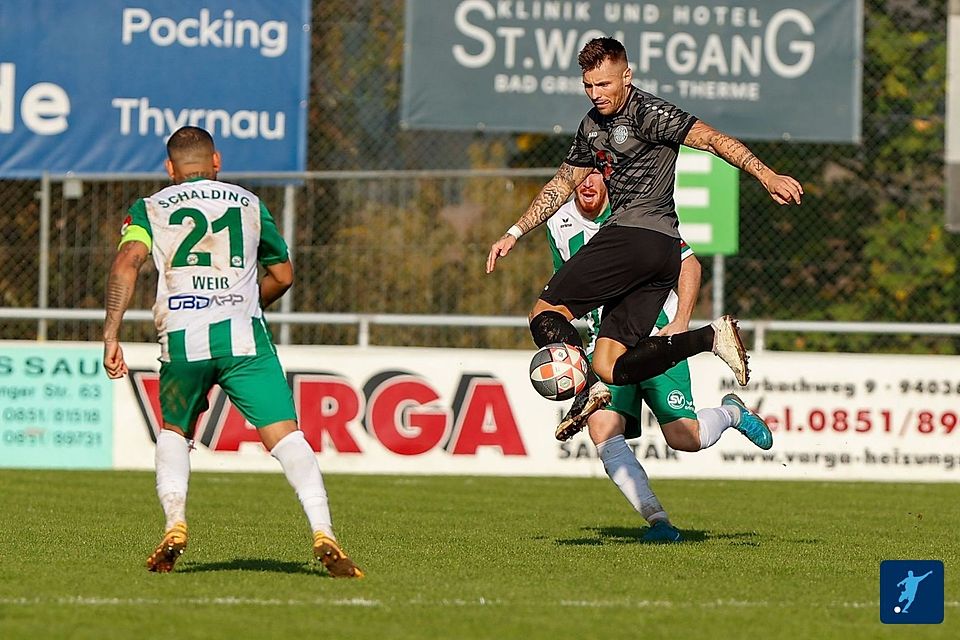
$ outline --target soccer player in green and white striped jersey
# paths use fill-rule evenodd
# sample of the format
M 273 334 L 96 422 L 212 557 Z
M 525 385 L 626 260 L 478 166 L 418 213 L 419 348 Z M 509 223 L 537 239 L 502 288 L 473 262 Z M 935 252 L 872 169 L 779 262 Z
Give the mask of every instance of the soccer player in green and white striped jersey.
M 634 385 L 610 386 L 611 399 L 609 404 L 589 414 L 585 421 L 564 420 L 557 429 L 556 438 L 568 440 L 586 426 L 607 474 L 634 508 L 651 525 L 643 539 L 653 542 L 679 542 L 683 536 L 674 526 L 651 488 L 645 471 L 625 441 L 640 436 L 642 402 L 646 403 L 656 417 L 667 444 L 679 451 L 697 451 L 713 446 L 728 427 L 735 427 L 762 448 L 770 449 L 773 437 L 766 425 L 732 393 L 724 397 L 720 407 L 696 410 L 693 400 L 689 367 L 686 360 L 682 360 L 664 373 Z M 558 209 L 556 214 L 547 220 L 547 233 L 555 271 L 587 244 L 609 217 L 611 211 L 605 184 L 600 173 L 594 170 L 574 191 L 574 197 Z M 677 290 L 669 292 L 651 335 L 668 335 L 687 330 L 700 288 L 700 265 L 691 248 L 680 239 L 681 266 Z M 591 358 L 603 310 L 599 307 L 586 315 L 589 341 L 586 352 Z
M 293 271 L 286 245 L 266 207 L 255 194 L 239 186 L 216 180 L 222 160 L 208 131 L 189 125 L 178 130 L 168 139 L 166 169 L 174 184 L 135 202 L 123 224 L 120 246 L 108 277 L 104 331 L 104 365 L 108 376 L 116 380 L 128 372 L 119 340 L 122 317 L 132 298 L 140 266 L 151 253 L 159 273 L 154 314 L 161 349 L 160 396 L 163 426 L 157 437 L 156 460 L 157 491 L 166 519 L 166 534 L 147 562 L 148 570 L 169 573 L 187 544 L 186 501 L 190 469 L 189 452 L 198 416 L 208 408 L 207 395 L 214 384 L 218 384 L 248 421 L 256 427 L 262 443 L 280 463 L 301 502 L 314 535 L 313 554 L 334 577 L 362 577 L 363 573 L 336 542 L 322 475 L 314 453 L 298 427 L 293 399 L 261 310 L 280 298 L 293 283 Z M 258 264 L 265 268 L 265 276 L 258 281 Z

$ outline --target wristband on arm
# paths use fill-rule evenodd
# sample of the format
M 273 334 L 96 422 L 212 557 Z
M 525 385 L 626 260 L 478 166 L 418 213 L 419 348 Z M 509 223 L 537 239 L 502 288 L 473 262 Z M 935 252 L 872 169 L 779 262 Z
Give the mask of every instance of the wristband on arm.
M 517 241 L 523 234 L 523 232 L 518 225 L 513 225 L 506 231 L 505 235 L 509 235 L 513 236 Z

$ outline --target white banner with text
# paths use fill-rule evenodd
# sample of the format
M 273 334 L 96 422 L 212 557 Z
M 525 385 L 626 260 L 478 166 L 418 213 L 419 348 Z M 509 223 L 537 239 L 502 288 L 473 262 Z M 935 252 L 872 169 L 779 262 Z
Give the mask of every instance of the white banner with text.
M 588 436 L 583 432 L 564 444 L 553 439 L 554 427 L 570 403 L 554 403 L 538 396 L 527 379 L 530 351 L 291 346 L 278 348 L 297 404 L 301 427 L 326 472 L 419 474 L 599 476 L 604 472 Z M 725 393 L 735 391 L 767 420 L 774 433 L 774 448 L 762 452 L 735 430 L 728 430 L 713 448 L 695 453 L 677 452 L 667 447 L 652 415 L 644 413 L 642 437 L 630 442 L 650 476 L 657 478 L 732 478 L 909 481 L 960 481 L 960 357 L 763 352 L 751 356 L 752 378 L 747 388 L 739 388 L 725 366 L 709 353 L 690 359 L 696 407 L 717 406 Z M 75 350 L 91 344 L 0 342 L 0 466 L 63 466 L 64 459 L 85 460 L 83 447 L 111 444 L 114 469 L 151 469 L 159 418 L 158 348 L 154 345 L 124 345 L 131 375 L 122 381 L 107 382 L 99 363 L 90 356 L 71 362 Z M 276 471 L 280 468 L 259 443 L 256 432 L 216 387 L 196 428 L 192 467 L 198 470 Z M 97 384 L 97 399 L 112 400 L 112 420 L 87 407 L 91 390 Z M 88 438 L 82 418 L 92 415 Z

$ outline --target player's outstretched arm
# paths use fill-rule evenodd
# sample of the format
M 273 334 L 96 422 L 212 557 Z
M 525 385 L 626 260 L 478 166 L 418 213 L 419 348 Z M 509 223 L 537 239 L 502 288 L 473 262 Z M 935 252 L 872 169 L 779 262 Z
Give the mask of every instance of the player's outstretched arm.
M 106 314 L 103 331 L 104 351 L 103 364 L 108 377 L 112 379 L 120 378 L 127 373 L 127 368 L 119 342 L 119 334 L 123 316 L 133 296 L 139 271 L 149 251 L 144 243 L 133 240 L 121 245 L 111 267 L 107 281 L 105 305 Z
M 794 178 L 774 172 L 756 157 L 742 142 L 719 131 L 698 119 L 688 133 L 682 144 L 690 147 L 710 152 L 726 161 L 730 164 L 745 171 L 759 180 L 777 204 L 800 204 L 803 193 L 802 185 Z
M 494 270 L 497 259 L 507 255 L 522 235 L 537 227 L 551 217 L 567 200 L 576 188 L 593 171 L 593 167 L 580 167 L 563 163 L 553 178 L 544 186 L 518 221 L 491 247 L 486 264 L 486 273 L 490 273 Z
M 265 266 L 266 272 L 260 284 L 260 297 L 261 307 L 265 308 L 280 298 L 293 285 L 293 270 L 292 263 L 288 260 L 284 262 Z

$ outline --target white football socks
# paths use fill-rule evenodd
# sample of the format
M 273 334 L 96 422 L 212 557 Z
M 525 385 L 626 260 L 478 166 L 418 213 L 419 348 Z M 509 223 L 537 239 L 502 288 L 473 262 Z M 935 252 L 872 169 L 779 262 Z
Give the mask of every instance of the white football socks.
M 719 407 L 702 409 L 696 412 L 699 423 L 700 450 L 711 447 L 718 441 L 725 430 L 737 424 L 740 418 L 739 411 L 735 406 L 725 405 Z
M 280 463 L 290 484 L 294 489 L 302 505 L 312 531 L 321 531 L 335 540 L 328 499 L 319 465 L 314 452 L 305 439 L 302 431 L 297 430 L 282 438 L 274 447 L 271 453 Z
M 190 470 L 189 454 L 190 446 L 187 439 L 175 432 L 168 429 L 162 429 L 158 435 L 155 454 L 156 482 L 157 493 L 166 518 L 166 531 L 178 522 L 186 522 L 185 512 Z
M 626 443 L 623 435 L 617 435 L 595 446 L 596 447 L 607 474 L 634 508 L 651 525 L 658 520 L 668 520 L 667 514 L 650 487 L 648 477 L 640 463 Z

